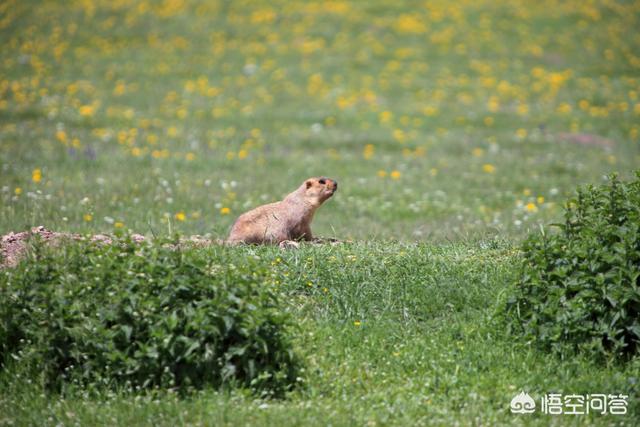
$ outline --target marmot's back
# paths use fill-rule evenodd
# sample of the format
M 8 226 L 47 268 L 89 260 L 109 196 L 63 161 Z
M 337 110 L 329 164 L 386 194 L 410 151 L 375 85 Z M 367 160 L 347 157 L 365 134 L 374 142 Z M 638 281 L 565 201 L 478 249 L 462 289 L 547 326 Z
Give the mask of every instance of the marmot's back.
M 278 224 L 280 216 L 278 214 L 280 202 L 276 202 L 258 207 L 241 215 L 235 222 L 231 229 L 230 234 L 227 240 L 228 243 L 277 243 L 277 237 L 274 232 L 283 227 Z

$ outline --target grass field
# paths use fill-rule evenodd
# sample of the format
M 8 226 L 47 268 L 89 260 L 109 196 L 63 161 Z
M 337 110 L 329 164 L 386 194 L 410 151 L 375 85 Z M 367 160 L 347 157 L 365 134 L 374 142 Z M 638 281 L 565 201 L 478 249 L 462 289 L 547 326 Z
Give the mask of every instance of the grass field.
M 166 393 L 151 395 L 52 396 L 5 373 L 0 384 L 0 424 L 32 425 L 197 424 L 381 425 L 428 424 L 635 424 L 640 416 L 637 396 L 640 365 L 603 366 L 584 360 L 561 360 L 522 343 L 514 345 L 490 319 L 516 272 L 517 244 L 528 232 L 562 217 L 562 203 L 578 184 L 601 182 L 603 175 L 618 170 L 624 178 L 640 165 L 640 5 L 633 1 L 315 1 L 6 1 L 0 2 L 0 234 L 41 225 L 53 230 L 98 233 L 130 230 L 147 235 L 194 234 L 223 238 L 237 215 L 251 207 L 279 199 L 310 176 L 325 175 L 340 181 L 340 191 L 318 211 L 313 228 L 316 235 L 354 240 L 355 244 L 284 252 L 271 248 L 211 248 L 211 256 L 242 260 L 256 254 L 277 272 L 291 312 L 300 326 L 295 346 L 306 362 L 305 387 L 283 401 L 262 402 L 241 391 L 222 393 L 207 391 L 185 400 Z M 516 416 L 509 413 L 509 402 L 522 388 L 537 396 L 548 392 L 631 394 L 628 416 Z

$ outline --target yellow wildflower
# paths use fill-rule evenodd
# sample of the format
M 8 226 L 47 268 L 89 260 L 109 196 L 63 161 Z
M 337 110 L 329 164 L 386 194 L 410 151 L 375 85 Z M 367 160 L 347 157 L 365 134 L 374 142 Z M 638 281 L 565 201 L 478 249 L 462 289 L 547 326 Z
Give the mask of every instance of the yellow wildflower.
M 32 175 L 32 180 L 34 183 L 38 183 L 41 181 L 42 177 L 41 170 L 38 168 L 37 168 L 33 170 Z
M 366 144 L 363 151 L 363 157 L 368 160 L 369 159 L 372 157 L 373 157 L 374 151 L 374 145 L 372 144 Z
M 406 133 L 401 129 L 395 129 L 393 132 L 393 138 L 397 141 L 401 143 L 403 143 L 406 139 Z
M 173 138 L 174 137 L 178 136 L 179 132 L 177 128 L 178 127 L 172 126 L 168 128 L 166 132 L 168 136 Z
M 492 96 L 487 103 L 487 108 L 492 112 L 496 112 L 500 109 L 500 105 L 499 100 L 496 96 Z
M 520 115 L 527 115 L 529 112 L 529 107 L 528 105 L 524 103 L 520 103 L 517 108 L 517 113 Z
M 483 171 L 490 174 L 495 173 L 495 171 L 496 169 L 494 165 L 490 164 L 484 164 L 482 167 Z
M 393 113 L 389 111 L 384 111 L 379 114 L 379 119 L 381 123 L 388 123 L 392 120 L 393 116 Z
M 67 135 L 64 130 L 58 130 L 56 133 L 56 137 L 58 140 L 59 141 L 63 143 L 67 141 Z
M 438 109 L 437 107 L 431 106 L 425 106 L 422 111 L 424 115 L 429 117 L 437 115 L 439 110 Z
M 93 116 L 95 112 L 95 108 L 91 105 L 84 105 L 79 108 L 79 114 L 84 117 L 89 117 Z
M 424 19 L 418 15 L 412 14 L 403 14 L 396 20 L 395 27 L 398 32 L 403 33 L 421 34 L 426 32 L 427 28 L 424 22 Z

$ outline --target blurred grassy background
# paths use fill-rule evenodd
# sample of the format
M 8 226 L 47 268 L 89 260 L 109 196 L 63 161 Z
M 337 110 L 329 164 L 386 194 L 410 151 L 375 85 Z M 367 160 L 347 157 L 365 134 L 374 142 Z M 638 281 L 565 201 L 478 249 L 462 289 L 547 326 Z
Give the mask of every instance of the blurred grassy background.
M 619 1 L 402 1 L 162 1 L 38 1 L 4 1 L 0 6 L 0 178 L 0 233 L 40 225 L 59 230 L 105 232 L 126 228 L 145 234 L 172 230 L 223 237 L 237 214 L 256 205 L 276 200 L 297 187 L 308 176 L 327 175 L 340 181 L 340 191 L 316 216 L 314 233 L 325 236 L 411 240 L 468 239 L 495 233 L 520 239 L 526 230 L 559 217 L 562 200 L 579 183 L 598 182 L 603 174 L 617 170 L 626 175 L 640 164 L 639 134 L 640 124 L 640 3 Z

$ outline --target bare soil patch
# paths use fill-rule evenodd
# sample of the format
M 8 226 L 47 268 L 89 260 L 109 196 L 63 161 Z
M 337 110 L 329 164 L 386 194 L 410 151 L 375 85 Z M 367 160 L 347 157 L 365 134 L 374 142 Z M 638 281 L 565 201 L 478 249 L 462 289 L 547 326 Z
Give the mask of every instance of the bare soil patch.
M 97 242 L 103 244 L 109 244 L 113 243 L 113 237 L 106 234 L 84 235 L 75 233 L 57 232 L 49 230 L 42 225 L 23 232 L 11 232 L 1 237 L 0 245 L 0 269 L 15 267 L 26 255 L 30 244 L 37 239 L 49 244 L 60 244 L 72 240 Z M 207 247 L 213 245 L 223 245 L 224 241 L 220 239 L 211 239 L 198 235 L 180 238 L 178 245 L 168 245 L 176 249 L 188 247 Z M 353 243 L 349 240 L 343 241 L 332 238 L 316 238 L 311 242 L 306 243 L 320 245 L 324 244 L 335 245 Z M 282 249 L 296 249 L 300 248 L 300 243 L 293 241 L 284 241 L 278 246 Z M 131 234 L 131 238 L 134 242 L 139 243 L 150 240 L 140 234 Z
M 579 145 L 590 146 L 607 147 L 605 148 L 613 147 L 614 141 L 610 139 L 594 134 L 584 133 L 572 133 L 564 132 L 556 135 L 558 140 Z
M 11 232 L 3 236 L 0 242 L 0 269 L 10 267 L 15 267 L 25 256 L 29 247 L 30 242 L 38 239 L 48 244 L 55 244 L 70 240 L 98 242 L 104 244 L 111 244 L 113 241 L 113 237 L 105 234 L 88 235 L 84 235 L 73 233 L 57 232 L 46 229 L 44 226 L 37 226 L 28 231 L 18 232 Z M 215 244 L 222 244 L 222 241 L 209 239 L 199 236 L 189 236 L 191 237 L 181 239 L 180 244 L 203 247 Z M 143 242 L 147 240 L 145 236 L 138 234 L 132 234 L 131 239 L 137 243 Z

